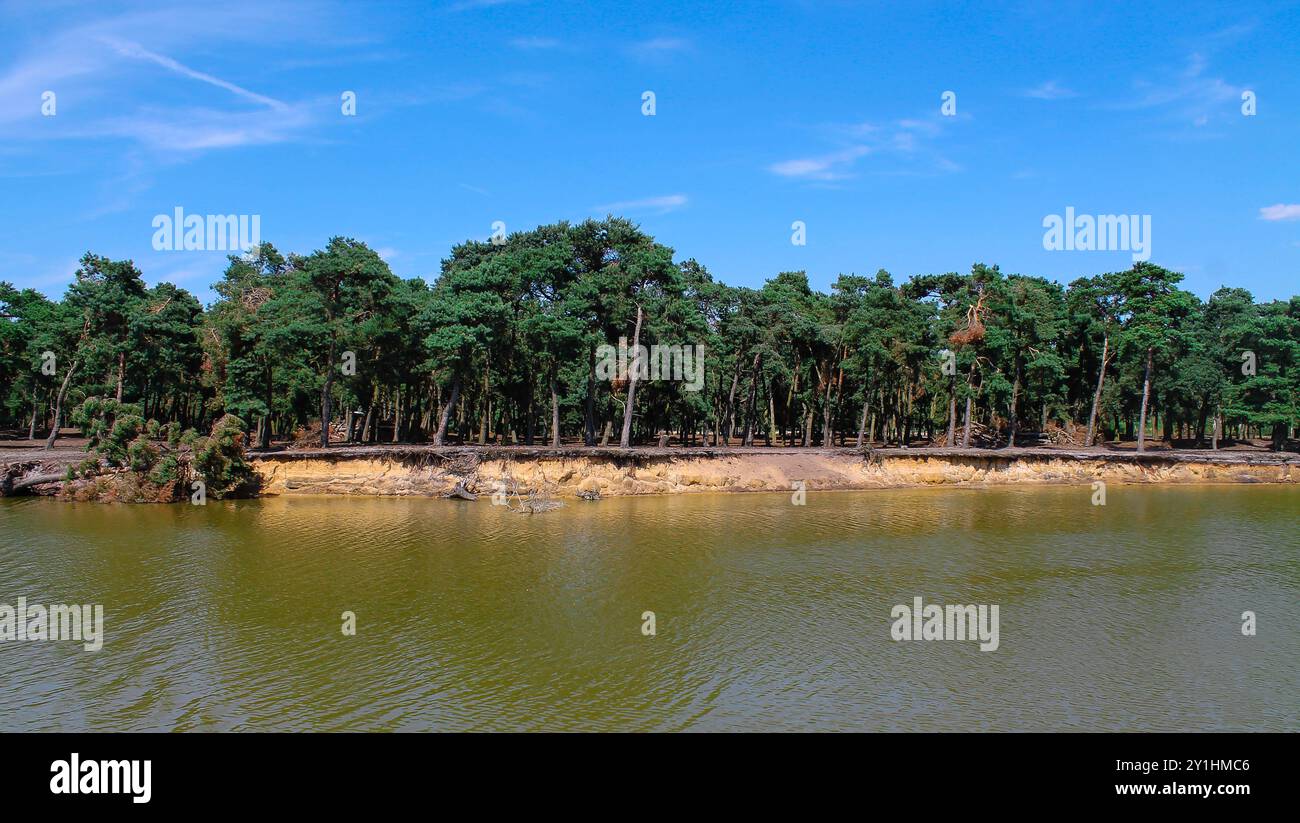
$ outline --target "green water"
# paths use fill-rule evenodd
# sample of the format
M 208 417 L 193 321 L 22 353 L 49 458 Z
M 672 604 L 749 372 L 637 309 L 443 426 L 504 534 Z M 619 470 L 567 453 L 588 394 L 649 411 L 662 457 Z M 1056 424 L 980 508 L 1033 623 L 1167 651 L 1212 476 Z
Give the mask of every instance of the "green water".
M 1300 730 L 1300 488 L 1272 486 L 1112 487 L 1105 507 L 1090 505 L 1090 487 L 810 492 L 805 507 L 792 506 L 788 495 L 711 495 L 568 502 L 562 510 L 529 516 L 480 502 L 419 499 L 281 498 L 193 507 L 71 504 L 39 499 L 0 500 L 0 602 L 101 603 L 106 607 L 104 648 L 91 654 L 74 642 L 0 642 L 0 730 Z M 999 604 L 1000 648 L 986 653 L 970 642 L 894 642 L 889 610 L 918 596 L 937 604 Z M 1258 635 L 1242 636 L 1241 613 L 1257 612 Z M 357 614 L 356 636 L 341 633 L 343 611 Z M 656 612 L 656 636 L 642 635 L 644 611 Z

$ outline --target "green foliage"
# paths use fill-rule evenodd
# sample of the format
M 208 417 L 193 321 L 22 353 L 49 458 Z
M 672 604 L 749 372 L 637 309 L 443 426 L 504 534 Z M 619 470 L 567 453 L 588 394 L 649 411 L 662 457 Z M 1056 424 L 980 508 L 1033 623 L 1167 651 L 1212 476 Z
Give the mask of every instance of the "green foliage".
M 130 444 L 145 430 L 145 424 L 138 405 L 119 402 L 113 399 L 97 397 L 89 397 L 73 412 L 72 421 L 81 427 L 89 441 L 88 450 L 99 455 L 111 467 L 127 466 L 132 460 L 128 453 Z
M 157 463 L 160 457 L 160 451 L 145 437 L 138 437 L 127 445 L 127 464 L 132 471 L 140 473 L 149 473 Z
M 171 283 L 148 287 L 133 263 L 86 254 L 65 297 L 58 301 L 0 282 L 0 424 L 18 436 L 44 436 L 60 400 L 64 417 L 84 429 L 98 466 L 141 474 L 160 486 L 201 477 L 215 496 L 246 493 L 251 477 L 242 449 L 268 447 L 300 428 L 357 441 L 597 442 L 620 429 L 628 401 L 626 381 L 596 379 L 596 347 L 632 338 L 638 307 L 643 312 L 642 345 L 702 345 L 705 364 L 702 392 L 670 380 L 641 380 L 632 409 L 632 441 L 651 444 L 667 433 L 690 444 L 755 442 L 809 446 L 856 441 L 903 444 L 916 437 L 936 439 L 970 419 L 1000 443 L 1049 423 L 1085 427 L 1097 396 L 1097 429 L 1107 437 L 1133 436 L 1150 363 L 1149 437 L 1208 439 L 1218 420 L 1225 437 L 1271 437 L 1275 448 L 1289 448 L 1300 420 L 1300 298 L 1261 304 L 1242 289 L 1225 288 L 1203 301 L 1181 288 L 1182 275 L 1148 263 L 1062 285 L 978 263 L 967 273 L 924 274 L 897 281 L 888 273 L 840 275 L 822 292 L 803 271 L 779 272 L 758 288 L 727 287 L 695 260 L 684 261 L 629 220 L 611 217 L 517 231 L 500 242 L 467 241 L 454 247 L 431 281 L 397 279 L 377 253 L 359 241 L 337 237 L 309 255 L 284 255 L 268 243 L 230 259 L 210 308 Z M 1256 369 L 1242 371 L 1247 352 Z M 49 352 L 56 368 L 42 371 Z
M 155 420 L 144 421 L 138 414 L 138 407 L 99 397 L 86 398 L 75 412 L 74 419 L 83 429 L 89 441 L 87 460 L 68 470 L 66 480 L 90 479 L 109 471 L 117 480 L 119 487 L 128 489 L 132 499 L 181 499 L 191 478 L 196 476 L 205 482 L 207 494 L 215 498 L 245 496 L 257 491 L 258 479 L 244 455 L 244 422 L 233 415 L 224 415 L 215 422 L 209 435 L 204 437 L 193 430 L 181 431 L 174 422 L 164 426 Z M 129 478 L 111 470 L 129 470 Z
M 225 415 L 216 421 L 209 436 L 196 443 L 193 459 L 194 469 L 206 484 L 207 494 L 218 498 L 246 495 L 256 490 L 257 478 L 244 456 L 243 430 L 245 426 L 242 420 L 232 415 Z
M 158 486 L 174 485 L 183 479 L 185 468 L 179 456 L 174 452 L 169 451 L 161 457 L 149 475 L 149 481 Z

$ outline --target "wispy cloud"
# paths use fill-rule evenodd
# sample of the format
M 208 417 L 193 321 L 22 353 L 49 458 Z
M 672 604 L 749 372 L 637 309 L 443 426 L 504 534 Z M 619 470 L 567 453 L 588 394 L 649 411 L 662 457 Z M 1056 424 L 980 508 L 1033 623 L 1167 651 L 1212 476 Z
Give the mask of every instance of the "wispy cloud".
M 643 212 L 647 211 L 661 214 L 676 210 L 686 205 L 689 198 L 684 194 L 673 194 L 662 196 L 616 202 L 593 207 L 593 211 L 609 213 Z
M 285 102 L 177 60 L 166 52 L 200 42 L 217 43 L 250 29 L 255 40 L 276 19 L 257 7 L 241 6 L 231 9 L 230 19 L 213 19 L 208 10 L 190 14 L 167 10 L 102 17 L 53 35 L 42 49 L 19 53 L 14 61 L 0 70 L 0 125 L 8 121 L 17 127 L 6 136 L 14 140 L 79 139 L 134 139 L 144 148 L 188 151 L 281 141 L 294 132 L 305 133 L 310 106 Z M 131 82 L 130 67 L 143 63 L 229 93 L 234 99 L 186 93 L 193 102 L 183 107 L 133 101 L 126 104 L 111 91 L 115 84 L 124 88 Z M 94 100 L 99 105 L 81 107 L 80 116 L 54 132 L 47 129 L 22 129 L 22 124 L 40 120 L 38 108 L 30 103 L 45 89 L 55 90 L 61 101 L 69 97 Z M 158 46 L 145 48 L 126 33 L 145 31 Z M 238 102 L 255 104 L 257 110 L 239 109 Z
M 906 118 L 883 124 L 868 122 L 833 125 L 821 128 L 833 142 L 839 144 L 840 148 L 822 153 L 806 155 L 768 165 L 767 171 L 781 177 L 817 183 L 833 183 L 856 177 L 859 161 L 868 156 L 889 157 L 904 164 L 908 173 L 947 173 L 961 170 L 960 166 L 940 154 L 932 144 L 955 118 L 935 116 Z M 875 169 L 878 173 L 899 173 L 899 168 Z
M 1025 90 L 1021 95 L 1030 98 L 1046 100 L 1054 100 L 1072 98 L 1078 96 L 1077 92 L 1059 85 L 1055 80 L 1049 80 L 1033 88 Z
M 1263 207 L 1259 209 L 1259 219 L 1267 221 L 1279 221 L 1300 220 L 1300 204 L 1283 204 L 1279 203 L 1271 206 Z
M 97 90 L 119 79 L 132 58 L 150 60 L 178 72 L 190 71 L 206 82 L 225 82 L 162 57 L 163 53 L 201 43 L 214 48 L 235 40 L 244 45 L 260 45 L 271 40 L 282 46 L 282 31 L 292 20 L 297 36 L 309 39 L 317 34 L 316 25 L 300 4 L 247 3 L 181 7 L 138 7 L 126 12 L 95 16 L 93 7 L 82 11 L 80 24 L 51 31 L 40 40 L 39 47 L 25 48 L 17 45 L 2 56 L 4 63 L 0 68 L 0 124 L 39 116 L 38 107 L 30 103 L 45 89 L 69 93 L 93 88 Z M 127 53 L 113 45 L 137 40 L 142 33 L 148 34 L 150 50 L 124 48 Z
M 1140 80 L 1135 83 L 1136 97 L 1113 106 L 1118 109 L 1164 111 L 1179 121 L 1190 122 L 1198 127 L 1206 125 L 1216 116 L 1237 113 L 1236 108 L 1228 105 L 1239 103 L 1244 87 L 1227 81 L 1223 77 L 1211 75 L 1208 71 L 1208 62 L 1202 54 L 1197 53 L 1190 56 L 1185 67 L 1156 81 Z
M 645 59 L 661 59 L 671 55 L 688 51 L 693 48 L 692 42 L 688 39 L 676 37 L 657 37 L 632 43 L 628 49 L 633 56 Z
M 853 146 L 840 151 L 815 157 L 805 157 L 779 162 L 768 166 L 769 171 L 783 177 L 811 180 L 830 181 L 842 179 L 848 176 L 848 170 L 857 159 L 870 152 L 867 146 Z
M 282 143 L 301 138 L 314 120 L 307 106 L 287 106 L 270 115 L 232 117 L 229 112 L 206 109 L 149 109 L 136 112 L 128 116 L 102 119 L 83 129 L 71 128 L 64 133 L 66 137 L 91 139 L 116 138 L 132 140 L 147 148 L 170 153 L 187 153 Z
M 55 152 L 64 157 L 96 156 L 96 172 L 86 183 L 99 189 L 92 208 L 77 215 L 83 221 L 131 209 L 135 200 L 152 187 L 160 169 L 199 157 L 208 152 L 297 141 L 320 141 L 322 120 L 338 110 L 337 97 L 287 101 L 230 78 L 223 65 L 250 77 L 248 63 L 232 48 L 262 50 L 274 43 L 277 55 L 292 56 L 294 46 L 309 46 L 316 54 L 343 42 L 355 48 L 356 40 L 331 34 L 333 12 L 328 7 L 313 11 L 291 0 L 284 5 L 240 3 L 185 8 L 142 5 L 115 6 L 97 16 L 88 8 L 73 25 L 52 30 L 30 49 L 18 46 L 0 57 L 0 139 L 20 153 L 29 153 L 56 140 L 92 145 L 88 152 Z M 58 94 L 58 119 L 45 120 L 37 104 L 46 88 Z M 266 65 L 259 65 L 256 76 L 267 75 Z M 293 35 L 283 33 L 292 21 Z
M 1213 52 L 1237 44 L 1256 30 L 1258 23 L 1252 19 L 1244 22 L 1234 23 L 1224 28 L 1208 34 L 1198 35 L 1185 42 L 1196 52 Z
M 446 10 L 450 12 L 462 12 L 489 8 L 506 5 L 510 5 L 529 1 L 527 0 L 460 0 L 447 6 Z
M 527 36 L 514 38 L 508 42 L 514 48 L 522 50 L 551 50 L 560 48 L 562 44 L 560 40 L 554 38 L 537 36 Z
M 224 89 L 251 101 L 277 109 L 283 109 L 287 106 L 282 102 L 254 92 L 209 74 L 192 69 L 169 57 L 149 51 L 138 44 L 109 38 L 102 38 L 119 54 L 126 57 L 145 60 L 154 63 L 180 75 Z

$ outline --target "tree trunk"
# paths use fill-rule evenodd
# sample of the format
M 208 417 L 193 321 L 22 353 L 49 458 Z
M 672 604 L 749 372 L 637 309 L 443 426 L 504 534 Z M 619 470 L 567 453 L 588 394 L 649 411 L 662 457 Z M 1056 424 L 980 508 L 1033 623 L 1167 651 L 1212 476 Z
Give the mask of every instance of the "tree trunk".
M 753 427 L 756 405 L 757 387 L 759 376 L 759 368 L 761 361 L 761 353 L 755 355 L 751 371 L 751 378 L 742 439 L 742 446 L 752 446 L 753 438 Z
M 486 445 L 489 422 L 489 418 L 491 411 L 490 374 L 491 363 L 489 358 L 484 371 L 480 412 L 480 422 L 478 440 L 479 445 Z
M 620 447 L 629 448 L 631 444 L 631 430 L 634 411 L 635 395 L 636 388 L 639 377 L 640 361 L 639 335 L 641 329 L 643 314 L 641 307 L 638 303 L 634 335 L 632 343 L 633 357 L 629 377 L 627 399 L 620 441 Z
M 393 428 L 392 443 L 398 443 L 400 439 L 401 419 L 401 396 L 400 385 L 395 390 L 393 414 Z
M 910 448 L 911 430 L 911 425 L 913 417 L 914 405 L 914 397 L 910 380 L 904 390 L 904 395 L 906 399 L 904 422 L 903 429 L 903 436 L 901 444 L 903 448 Z
M 965 406 L 964 423 L 964 428 L 962 442 L 962 448 L 969 448 L 972 431 L 973 419 L 973 407 L 974 379 L 977 363 L 972 366 L 971 372 L 968 378 L 968 388 Z
M 1144 380 L 1138 431 L 1137 436 L 1137 452 L 1144 452 L 1146 423 L 1149 401 L 1151 373 L 1153 364 L 1153 348 L 1149 347 L 1147 351 L 1147 355 L 1144 373 Z
M 946 444 L 949 447 L 955 446 L 957 404 L 956 391 L 956 374 L 954 373 L 950 378 L 949 395 L 950 393 L 949 406 L 949 421 Z
M 327 448 L 329 445 L 329 428 L 332 415 L 332 389 L 333 379 L 331 375 L 326 380 L 321 392 L 321 435 L 320 440 L 322 448 Z
M 527 396 L 525 415 L 525 445 L 529 446 L 533 446 L 535 442 L 536 408 L 535 399 L 536 395 L 535 388 L 530 381 L 526 388 Z
M 822 447 L 825 448 L 832 445 L 832 439 L 833 435 L 832 424 L 833 419 L 832 390 L 834 382 L 831 378 L 831 367 L 828 361 L 827 368 L 827 376 L 826 390 L 824 394 L 823 423 L 823 428 Z
M 265 393 L 264 401 L 267 411 L 262 421 L 259 442 L 259 449 L 268 449 L 270 446 L 272 419 L 274 386 L 273 381 L 273 373 L 271 367 L 267 366 L 265 370 L 265 381 L 264 385 Z
M 738 381 L 741 368 L 740 352 L 737 352 L 735 369 L 733 373 L 733 378 L 725 407 L 723 419 L 723 445 L 729 447 L 733 429 L 735 396 L 738 389 Z
M 560 420 L 558 394 L 558 382 L 553 378 L 550 383 L 551 393 L 551 445 L 558 448 L 561 444 L 560 431 Z
M 864 390 L 864 401 L 862 407 L 860 421 L 857 434 L 856 447 L 860 449 L 864 444 L 864 434 L 866 427 L 870 402 L 870 392 Z
M 790 386 L 787 395 L 785 407 L 785 415 L 789 430 L 788 445 L 793 446 L 795 438 L 795 431 L 793 415 L 793 400 L 798 391 L 801 365 L 801 352 L 796 350 L 795 362 Z
M 378 384 L 376 384 L 372 390 L 372 397 L 367 409 L 362 428 L 360 439 L 361 444 L 370 442 L 373 422 L 376 408 L 378 404 Z
M 1104 336 L 1103 351 L 1096 388 L 1091 408 L 1085 444 L 1086 448 L 1093 445 L 1096 428 L 1096 422 L 1103 390 L 1108 359 L 1109 345 L 1109 336 L 1107 332 Z
M 593 348 L 589 356 L 588 388 L 585 409 L 584 432 L 584 444 L 589 447 L 594 446 L 596 441 L 595 428 L 595 403 L 596 381 L 595 375 L 596 363 L 595 349 Z
M 121 404 L 123 394 L 125 351 L 119 352 L 118 365 L 116 384 L 116 401 Z
M 46 449 L 51 449 L 58 435 L 63 400 L 70 380 L 78 365 L 78 361 L 74 359 L 60 386 L 59 390 L 56 396 L 52 425 L 44 447 Z
M 1007 447 L 1010 448 L 1014 447 L 1018 428 L 1018 421 L 1017 406 L 1021 380 L 1021 368 L 1018 357 L 1015 364 L 1015 372 L 1013 384 L 1013 388 L 1009 408 L 1009 438 Z
M 32 394 L 32 415 L 29 428 L 28 441 L 34 440 L 37 417 L 39 412 L 38 387 L 34 386 Z
M 769 448 L 777 437 L 775 411 L 775 403 L 770 381 L 764 380 L 764 387 L 768 400 L 768 432 L 766 440 L 766 444 Z
M 1203 400 L 1197 424 L 1194 445 L 1195 448 L 1202 448 L 1204 445 L 1206 428 L 1209 418 L 1210 409 L 1209 398 Z
M 438 427 L 434 439 L 434 446 L 443 446 L 451 413 L 459 399 L 461 384 L 460 376 L 458 374 L 453 380 L 449 397 L 440 414 Z

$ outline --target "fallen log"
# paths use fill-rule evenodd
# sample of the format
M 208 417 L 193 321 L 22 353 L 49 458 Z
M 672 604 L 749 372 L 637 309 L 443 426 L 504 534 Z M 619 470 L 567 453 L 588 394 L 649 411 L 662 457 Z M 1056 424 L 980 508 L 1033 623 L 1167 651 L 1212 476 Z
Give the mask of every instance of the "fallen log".
M 56 482 L 62 482 L 65 478 L 64 473 L 54 474 L 37 475 L 23 478 L 19 480 L 11 480 L 7 477 L 4 486 L 0 488 L 0 494 L 7 495 L 35 486 Z

